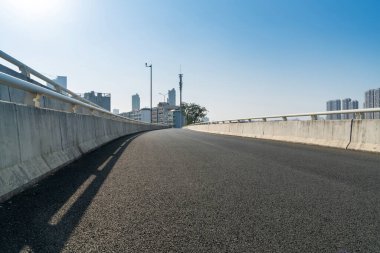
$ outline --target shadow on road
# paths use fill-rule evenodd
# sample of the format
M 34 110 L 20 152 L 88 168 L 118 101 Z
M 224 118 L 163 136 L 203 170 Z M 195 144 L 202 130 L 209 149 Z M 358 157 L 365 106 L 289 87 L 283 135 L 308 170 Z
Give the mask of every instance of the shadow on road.
M 140 134 L 123 137 L 108 144 L 88 154 L 43 180 L 37 185 L 5 202 L 0 204 L 0 252 L 7 252 L 34 251 L 37 252 L 58 252 L 62 250 L 66 242 L 95 196 L 115 164 L 123 152 L 131 142 L 135 138 Z

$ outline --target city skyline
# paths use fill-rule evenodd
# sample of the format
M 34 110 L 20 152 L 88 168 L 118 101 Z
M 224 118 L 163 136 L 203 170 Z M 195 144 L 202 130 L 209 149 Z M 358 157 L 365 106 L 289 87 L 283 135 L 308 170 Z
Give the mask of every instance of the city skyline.
M 359 104 L 358 100 L 353 99 L 349 98 L 346 98 L 342 99 L 336 99 L 330 100 L 326 102 L 326 111 L 331 111 L 348 110 L 359 109 Z M 343 114 L 327 115 L 326 118 L 328 120 L 352 119 L 355 117 L 353 113 L 349 114 Z
M 141 107 L 149 106 L 149 73 L 143 64 L 150 61 L 153 65 L 153 105 L 161 100 L 159 93 L 171 87 L 178 89 L 178 75 L 181 63 L 184 74 L 183 100 L 200 104 L 208 109 L 210 120 L 217 120 L 286 113 L 293 113 L 308 111 L 320 111 L 324 109 L 323 102 L 329 100 L 332 94 L 339 94 L 341 98 L 355 97 L 362 106 L 365 98 L 357 95 L 364 91 L 380 86 L 380 48 L 379 19 L 380 5 L 379 1 L 275 1 L 271 2 L 255 1 L 158 1 L 69 1 L 51 0 L 35 6 L 33 2 L 2 0 L 0 11 L 0 28 L 7 36 L 0 41 L 0 48 L 11 55 L 50 76 L 68 76 L 68 88 L 77 93 L 93 90 L 105 91 L 112 94 L 112 108 L 118 108 L 124 111 L 130 108 L 131 98 L 126 94 L 141 94 Z M 284 99 L 290 102 L 283 105 Z

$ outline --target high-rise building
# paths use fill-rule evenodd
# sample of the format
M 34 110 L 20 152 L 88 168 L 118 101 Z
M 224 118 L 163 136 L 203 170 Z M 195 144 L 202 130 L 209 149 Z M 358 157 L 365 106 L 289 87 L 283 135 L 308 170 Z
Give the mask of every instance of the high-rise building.
M 58 76 L 54 79 L 52 79 L 53 81 L 57 83 L 62 87 L 66 89 L 67 89 L 67 76 Z M 49 83 L 48 82 L 47 86 L 52 89 L 55 89 L 54 86 Z
M 371 89 L 366 91 L 365 94 L 365 100 L 363 104 L 363 107 L 366 108 L 380 108 L 380 88 L 376 88 L 378 89 Z M 371 113 L 365 113 L 365 118 L 368 119 L 380 119 L 380 113 L 378 112 L 372 113 L 374 112 L 369 112 Z
M 373 108 L 374 106 L 374 90 L 372 89 L 365 92 L 365 97 L 364 108 Z M 372 119 L 374 118 L 374 114 L 372 113 L 366 113 L 365 116 L 366 119 Z
M 351 98 L 345 98 L 344 100 L 343 98 L 341 102 L 342 110 L 348 110 L 359 109 L 359 102 L 356 100 L 351 100 Z M 348 114 L 342 114 L 341 117 L 343 119 L 352 119 L 354 118 L 354 114 L 352 113 Z
M 132 95 L 132 111 L 140 110 L 140 98 L 138 94 L 137 93 L 134 95 Z
M 349 109 L 359 109 L 359 102 L 356 100 L 352 100 L 349 104 Z
M 374 95 L 374 108 L 380 108 L 380 88 L 376 89 L 375 88 Z M 379 112 L 375 112 L 374 114 L 374 118 L 376 119 L 380 119 L 380 114 Z
M 342 99 L 341 104 L 342 110 L 347 110 L 349 109 L 349 105 L 351 101 L 351 98 L 344 98 L 346 99 Z M 341 117 L 343 119 L 349 119 L 349 114 L 342 114 Z
M 341 110 L 341 100 L 339 99 L 335 99 L 337 100 L 333 100 L 327 101 L 326 106 L 326 110 L 329 111 L 336 111 Z M 327 120 L 340 120 L 341 118 L 341 114 L 336 114 L 332 115 L 327 115 Z
M 79 94 L 79 95 L 92 102 L 109 111 L 111 111 L 111 94 L 109 93 L 101 93 L 92 91 L 83 94 Z
M 359 102 L 357 100 L 353 100 L 349 102 L 348 109 L 350 110 L 359 109 Z M 352 119 L 354 118 L 354 114 L 348 114 L 348 119 Z
M 168 96 L 167 103 L 172 106 L 175 106 L 176 104 L 176 92 L 174 88 L 168 91 Z
M 58 84 L 67 89 L 67 76 L 58 76 L 54 79 L 52 80 L 56 82 L 58 83 Z

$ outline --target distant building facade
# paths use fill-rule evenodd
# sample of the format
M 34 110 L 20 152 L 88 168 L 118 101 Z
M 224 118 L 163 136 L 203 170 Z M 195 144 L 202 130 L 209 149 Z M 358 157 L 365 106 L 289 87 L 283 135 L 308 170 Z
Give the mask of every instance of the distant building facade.
M 168 124 L 171 122 L 173 122 L 173 113 L 170 112 L 173 110 L 179 110 L 179 106 L 175 106 L 171 105 L 168 103 L 164 102 L 160 102 L 157 106 L 152 109 L 152 123 L 155 123 Z
M 326 106 L 326 110 L 328 111 L 347 110 L 359 109 L 359 103 L 357 100 L 353 100 L 350 98 L 346 98 L 341 100 L 338 99 L 327 101 Z M 355 114 L 351 113 L 353 114 L 341 114 L 331 115 L 327 115 L 326 119 L 329 120 L 349 119 L 353 119 Z
M 113 114 L 114 114 L 118 115 L 119 113 L 119 109 L 113 109 Z
M 53 81 L 57 83 L 62 87 L 66 89 L 67 89 L 67 76 L 58 76 L 54 79 L 52 79 Z M 54 86 L 49 83 L 48 82 L 47 86 L 52 89 L 55 89 Z
M 359 109 L 359 102 L 357 100 L 353 100 L 349 102 L 348 109 L 351 110 L 355 109 Z M 354 114 L 348 114 L 348 119 L 353 119 L 355 118 Z
M 103 93 L 91 91 L 83 94 L 78 94 L 81 96 L 93 103 L 94 103 L 105 109 L 109 111 L 111 111 L 111 94 L 109 93 Z
M 375 90 L 373 89 L 371 89 L 367 91 L 366 90 L 365 95 L 364 108 L 374 108 L 374 96 Z M 365 116 L 366 119 L 374 119 L 374 113 L 366 113 Z
M 176 91 L 174 88 L 168 91 L 168 96 L 167 103 L 171 106 L 175 106 L 176 104 Z
M 341 109 L 344 110 L 349 110 L 349 105 L 351 101 L 351 98 L 344 98 L 346 99 L 342 99 L 341 104 Z M 349 119 L 350 115 L 349 117 L 349 114 L 342 114 L 341 117 L 343 119 Z
M 151 121 L 150 118 L 151 120 L 150 108 L 143 108 L 139 110 L 136 110 L 128 112 L 120 113 L 119 115 L 129 118 L 134 120 L 141 121 L 148 123 L 152 122 Z
M 181 113 L 179 109 L 173 109 L 168 112 L 168 125 L 174 128 L 181 128 L 183 124 L 183 122 L 185 122 L 183 114 L 182 117 L 182 122 L 181 119 Z
M 152 109 L 152 123 L 160 123 L 167 124 L 168 120 L 168 114 L 170 106 L 168 103 L 164 102 L 160 102 L 157 106 Z
M 327 101 L 326 106 L 326 111 L 336 111 L 341 110 L 341 100 L 339 99 L 334 99 L 336 100 L 331 100 Z M 327 115 L 327 120 L 340 120 L 341 118 L 341 114 L 336 114 L 332 115 Z
M 139 110 L 140 110 L 140 98 L 138 94 L 137 93 L 134 95 L 132 95 L 132 111 Z
M 365 100 L 364 105 L 363 103 L 364 108 L 379 108 L 380 106 L 380 88 L 376 89 L 371 89 L 365 92 Z M 371 113 L 373 112 L 369 113 L 365 113 L 365 118 L 368 119 L 380 119 L 380 113 L 376 112 L 377 113 Z
M 166 102 L 160 102 L 156 107 L 152 108 L 152 114 L 150 108 L 144 108 L 136 110 L 131 110 L 133 111 L 119 113 L 121 116 L 129 118 L 133 120 L 146 122 L 149 123 L 167 124 L 172 127 L 181 128 L 185 123 L 185 118 L 182 114 L 182 121 L 181 118 L 180 106 L 171 105 Z M 114 109 L 114 113 L 119 112 Z
M 374 97 L 374 107 L 376 108 L 380 108 L 380 88 L 379 88 L 375 90 Z M 377 113 L 374 113 L 374 118 L 376 119 L 380 119 L 380 114 L 379 112 L 375 112 Z
M 151 112 L 150 108 L 142 108 L 140 111 L 140 121 L 146 122 L 149 123 L 151 122 Z

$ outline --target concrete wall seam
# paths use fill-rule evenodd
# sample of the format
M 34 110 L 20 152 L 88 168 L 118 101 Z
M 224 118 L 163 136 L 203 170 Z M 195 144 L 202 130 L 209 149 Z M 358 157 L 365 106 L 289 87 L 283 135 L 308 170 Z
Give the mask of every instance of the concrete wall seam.
M 350 127 L 350 137 L 349 142 L 346 147 L 345 149 L 348 149 L 349 145 L 351 144 L 352 136 L 353 120 L 352 118 L 351 120 L 350 124 L 351 122 Z

